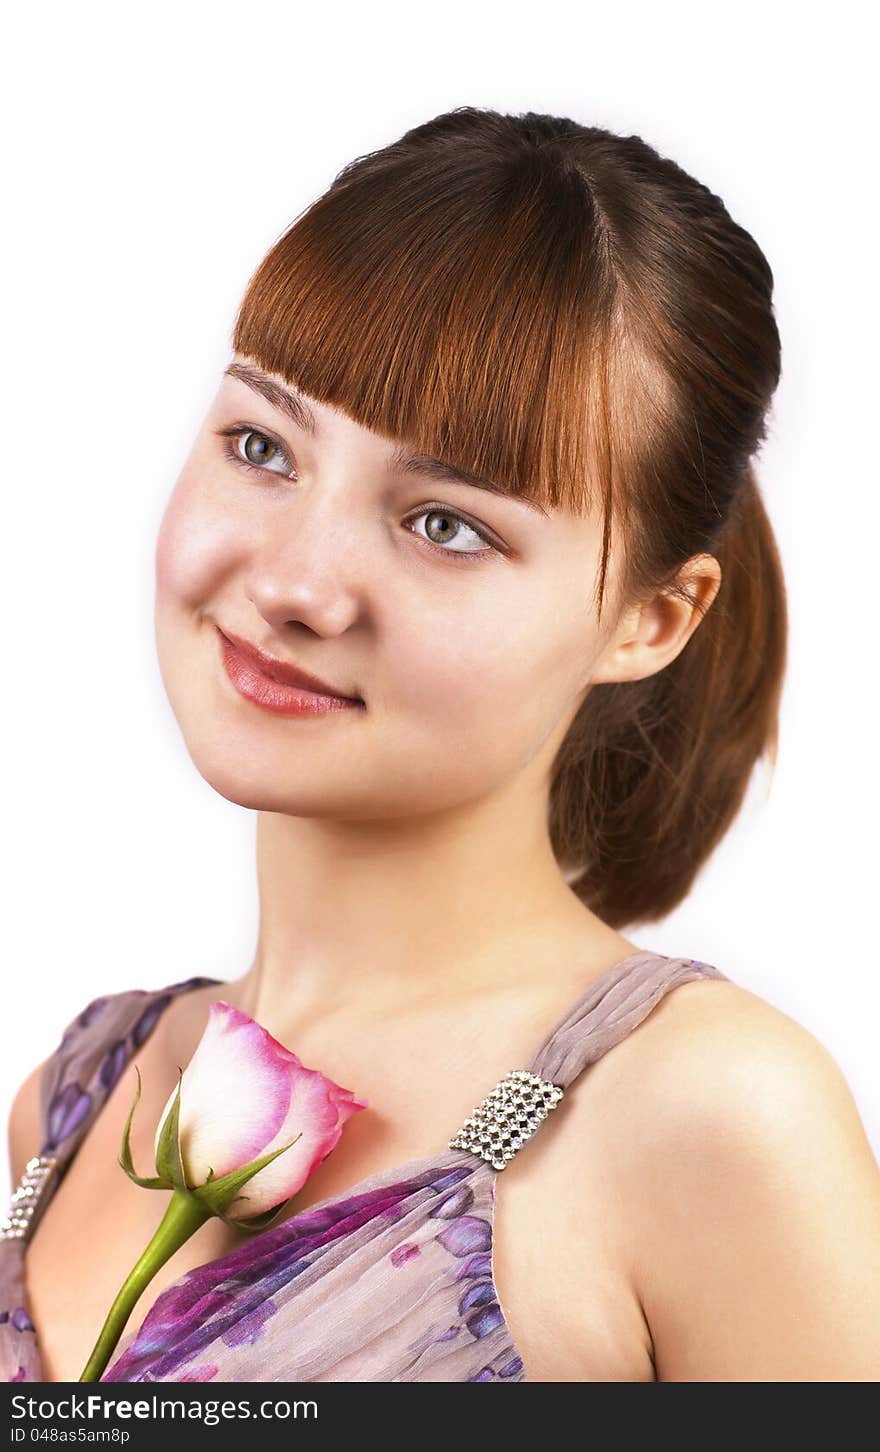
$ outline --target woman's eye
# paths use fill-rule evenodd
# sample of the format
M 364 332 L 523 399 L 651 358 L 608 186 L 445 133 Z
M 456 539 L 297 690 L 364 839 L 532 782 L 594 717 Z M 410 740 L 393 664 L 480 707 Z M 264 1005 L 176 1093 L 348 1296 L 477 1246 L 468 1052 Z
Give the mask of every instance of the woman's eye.
M 405 520 L 408 528 L 417 520 L 425 520 L 425 533 L 411 529 L 429 548 L 448 557 L 455 556 L 458 563 L 475 563 L 488 555 L 504 552 L 487 534 L 478 529 L 460 514 L 436 503 Z M 288 478 L 295 476 L 295 470 L 284 448 L 276 438 L 244 424 L 216 430 L 216 435 L 223 440 L 223 450 L 236 466 L 252 473 L 272 472 Z M 280 462 L 281 468 L 272 467 Z
M 237 466 L 249 471 L 261 472 L 266 470 L 290 477 L 294 470 L 284 449 L 280 443 L 267 434 L 243 425 L 216 430 L 218 436 L 224 440 L 224 451 Z M 272 468 L 273 463 L 279 460 L 283 461 L 287 468 Z
M 456 512 L 436 506 L 409 517 L 406 522 L 409 526 L 417 520 L 425 520 L 424 534 L 417 530 L 413 531 L 431 547 L 444 554 L 469 557 L 468 562 L 498 551 L 489 538 Z M 470 548 L 469 543 L 476 541 L 489 548 Z

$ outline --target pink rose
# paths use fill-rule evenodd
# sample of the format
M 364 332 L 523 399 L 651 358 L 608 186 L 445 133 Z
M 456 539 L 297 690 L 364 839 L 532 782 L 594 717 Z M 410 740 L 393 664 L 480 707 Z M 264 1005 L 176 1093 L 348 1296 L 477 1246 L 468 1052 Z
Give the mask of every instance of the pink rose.
M 173 1191 L 161 1222 L 115 1298 L 79 1381 L 99 1381 L 139 1296 L 160 1267 L 213 1215 L 253 1233 L 272 1221 L 337 1143 L 347 1118 L 369 1105 L 316 1070 L 307 1069 L 295 1055 L 246 1014 L 219 999 L 210 1005 L 208 1024 L 185 1071 L 178 1069 L 178 1082 L 163 1110 L 155 1137 L 156 1176 L 138 1176 L 131 1157 L 130 1130 L 141 1091 L 139 1070 L 137 1091 L 125 1125 L 119 1163 L 132 1182 L 144 1188 Z
M 210 1005 L 208 1022 L 197 1048 L 165 1106 L 154 1138 L 158 1165 L 162 1129 L 179 1092 L 178 1146 L 186 1184 L 191 1189 L 224 1177 L 285 1146 L 290 1146 L 245 1182 L 234 1199 L 222 1208 L 230 1219 L 260 1216 L 293 1196 L 338 1142 L 347 1119 L 368 1105 L 317 1070 L 306 1068 L 300 1059 L 245 1013 L 219 999 Z

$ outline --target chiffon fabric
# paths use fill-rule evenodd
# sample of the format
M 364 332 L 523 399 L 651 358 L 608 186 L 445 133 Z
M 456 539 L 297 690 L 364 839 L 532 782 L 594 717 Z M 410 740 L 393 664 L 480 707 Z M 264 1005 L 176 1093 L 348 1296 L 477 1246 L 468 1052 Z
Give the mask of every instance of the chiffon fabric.
M 141 1323 L 136 1309 L 101 1378 L 102 1382 L 208 1381 L 467 1381 L 522 1382 L 528 1379 L 499 1302 L 493 1276 L 493 1217 L 497 1169 L 471 1149 L 448 1149 L 442 1153 L 396 1165 L 255 1235 L 222 1258 L 193 1269 L 164 1290 Z M 28 1239 L 118 1078 L 176 995 L 222 980 L 195 976 L 161 989 L 115 992 L 94 1000 L 70 1023 L 44 1068 L 41 1084 L 42 1139 L 32 1153 L 59 1159 L 39 1199 L 26 1238 L 0 1238 L 0 1381 L 43 1381 L 39 1333 L 29 1313 L 25 1272 Z M 639 950 L 590 983 L 522 1068 L 565 1088 L 642 1022 L 664 995 L 689 980 L 728 976 L 701 960 Z

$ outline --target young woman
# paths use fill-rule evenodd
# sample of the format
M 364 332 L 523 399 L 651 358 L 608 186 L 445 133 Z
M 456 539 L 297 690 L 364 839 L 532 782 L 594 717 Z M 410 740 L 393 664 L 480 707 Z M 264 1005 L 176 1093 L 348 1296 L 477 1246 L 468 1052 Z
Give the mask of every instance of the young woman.
M 861 1380 L 880 1372 L 880 1176 L 849 1089 L 829 1053 L 809 1032 L 707 963 L 643 949 L 621 929 L 660 918 L 680 903 L 736 815 L 756 761 L 774 752 L 786 643 L 785 593 L 777 550 L 752 467 L 781 368 L 770 266 L 716 195 L 641 140 L 551 116 L 460 108 L 353 162 L 274 245 L 251 279 L 234 325 L 232 358 L 170 498 L 157 545 L 156 630 L 163 681 L 195 768 L 218 793 L 256 813 L 260 919 L 254 962 L 233 983 L 198 977 L 150 991 L 117 991 L 87 1006 L 17 1095 L 9 1126 L 14 1178 L 39 1154 L 49 1172 L 29 1234 L 0 1241 L 0 1365 L 6 1379 L 78 1379 L 115 1294 L 163 1216 L 165 1195 L 137 1189 L 116 1163 L 138 1063 L 143 1089 L 131 1135 L 134 1164 L 148 1174 L 157 1120 L 220 995 L 367 1103 L 277 1227 L 250 1236 L 209 1220 L 149 1283 L 104 1378 L 110 1380 Z M 563 1094 L 500 1150 L 473 1139 L 476 1106 L 515 1069 L 529 1071 L 534 1094 Z

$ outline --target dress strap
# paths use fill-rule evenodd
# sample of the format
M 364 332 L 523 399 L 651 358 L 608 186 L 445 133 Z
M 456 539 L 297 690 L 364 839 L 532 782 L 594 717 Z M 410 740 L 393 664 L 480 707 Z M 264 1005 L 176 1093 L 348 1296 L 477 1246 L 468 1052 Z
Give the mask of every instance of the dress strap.
M 524 1069 L 517 1069 L 504 1076 L 472 1112 L 449 1143 L 449 1148 L 466 1150 L 481 1157 L 495 1169 L 501 1171 L 532 1136 L 578 1075 L 640 1024 L 665 994 L 684 982 L 700 978 L 728 978 L 719 969 L 698 959 L 669 956 L 643 949 L 618 963 L 592 982 L 550 1032 Z
M 682 983 L 700 978 L 727 979 L 727 975 L 711 964 L 688 957 L 674 957 L 643 950 L 619 963 L 592 983 L 557 1024 L 526 1066 L 528 1071 L 565 1089 L 590 1065 L 621 1041 L 644 1020 L 663 997 Z
M 44 1064 L 40 1082 L 41 1138 L 18 1185 L 13 1188 L 8 1213 L 0 1219 L 0 1239 L 28 1242 L 71 1161 L 131 1057 L 138 1051 L 167 1005 L 180 993 L 221 980 L 205 977 L 194 977 L 158 990 L 130 990 L 97 997 L 69 1022 L 59 1043 Z

